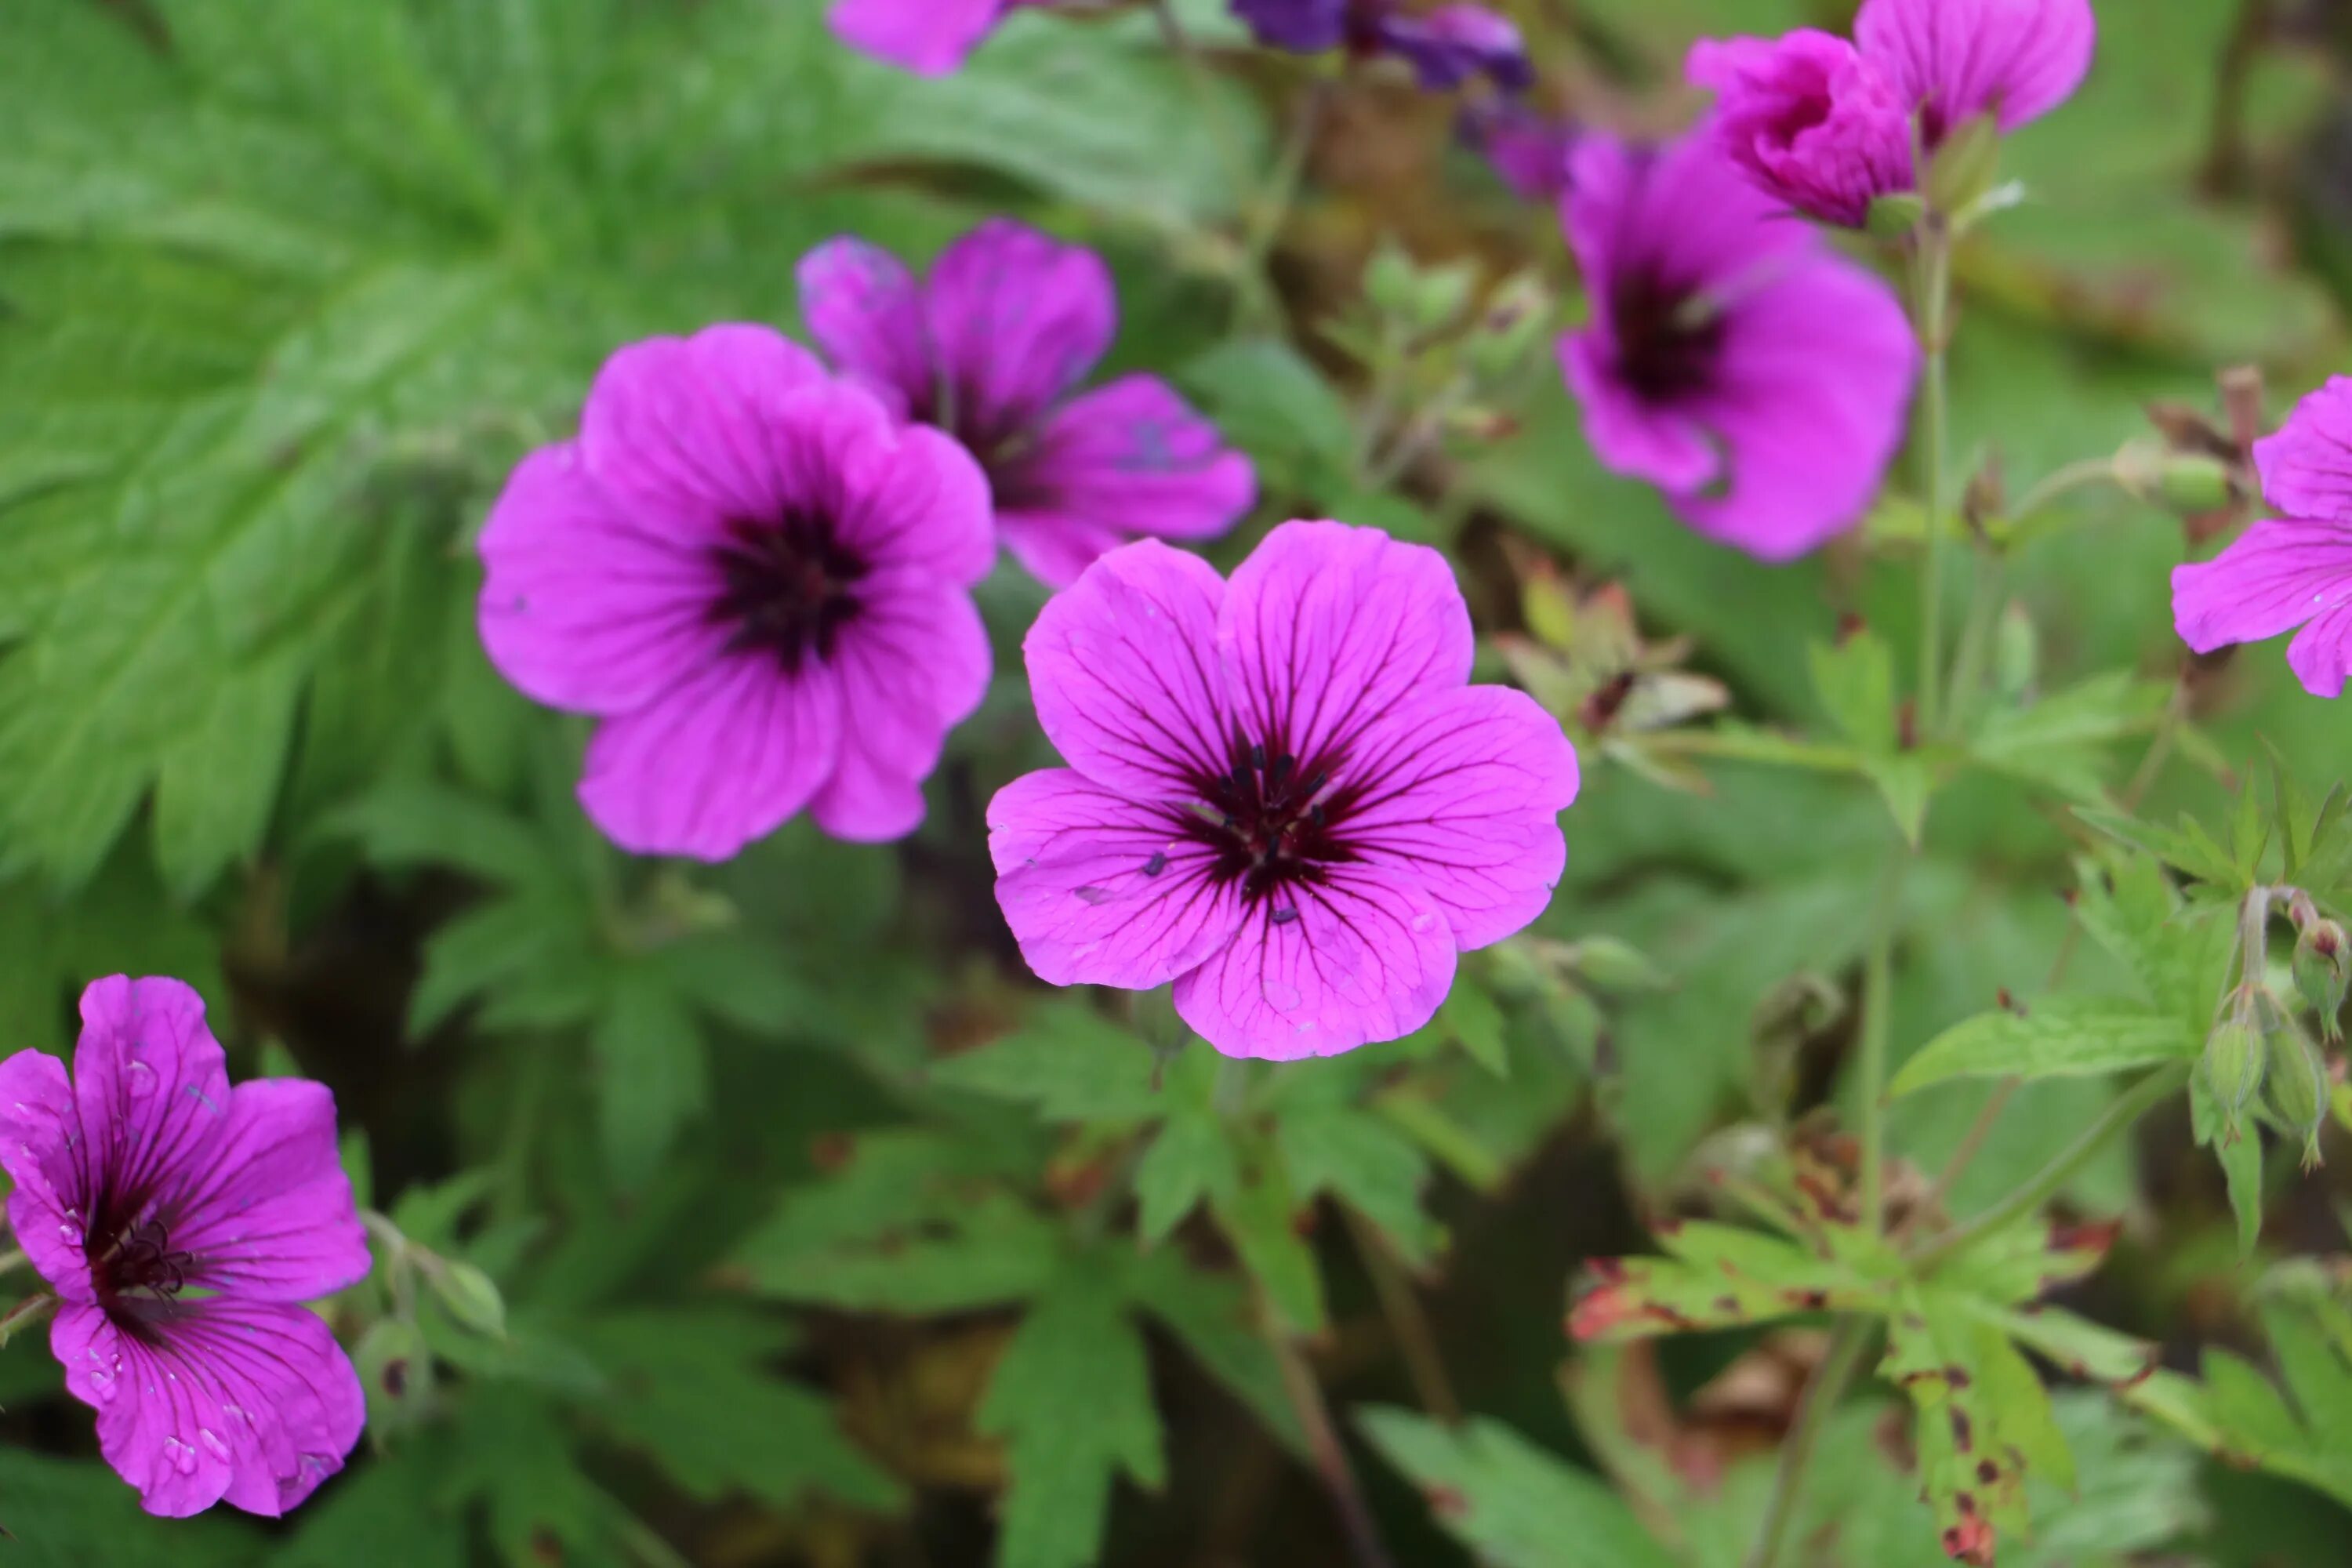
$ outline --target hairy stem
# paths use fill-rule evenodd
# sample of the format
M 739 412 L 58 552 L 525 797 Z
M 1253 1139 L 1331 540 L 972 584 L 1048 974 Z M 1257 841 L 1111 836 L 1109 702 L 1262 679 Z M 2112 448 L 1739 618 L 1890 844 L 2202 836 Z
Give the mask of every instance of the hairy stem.
M 1762 1526 L 1745 1563 L 1745 1568 L 1777 1568 L 1793 1522 L 1804 1474 L 1825 1422 L 1859 1369 L 1869 1343 L 1872 1328 L 1868 1319 L 1853 1317 L 1841 1321 L 1827 1353 L 1808 1384 L 1794 1424 L 1783 1443 Z
M 2185 1063 L 2160 1068 L 2146 1076 L 2117 1100 L 2072 1143 L 2035 1174 L 1982 1214 L 1932 1238 L 1912 1256 L 1916 1268 L 1923 1273 L 1979 1239 L 2034 1215 L 2114 1138 L 2128 1131 L 2148 1110 L 2178 1091 L 2187 1082 L 2190 1070 Z
M 1921 590 L 1921 643 L 1917 682 L 1920 726 L 1924 733 L 1937 733 L 1943 672 L 1943 582 L 1948 528 L 1946 500 L 1948 426 L 1947 358 L 1951 284 L 1949 232 L 1941 216 L 1930 214 L 1918 228 L 1915 317 L 1925 359 L 1920 405 L 1921 428 L 1921 485 L 1926 510 L 1927 547 Z
M 1460 1423 L 1464 1411 L 1452 1385 L 1434 1335 L 1411 1279 L 1379 1229 L 1352 1207 L 1342 1204 L 1340 1208 L 1369 1275 L 1420 1404 L 1430 1414 L 1449 1426 Z
M 2077 460 L 2053 472 L 2031 488 L 2024 496 L 2006 509 L 2010 519 L 2023 521 L 2062 497 L 2079 489 L 2120 483 L 2116 458 L 2112 456 Z
M 1892 954 L 1907 853 L 1900 848 L 1892 851 L 1881 873 L 1870 916 L 1869 945 L 1864 963 L 1863 1011 L 1859 1046 L 1859 1131 L 1861 1145 L 1860 1194 L 1863 1224 L 1874 1230 L 1882 1223 L 1885 1132 L 1885 1103 L 1891 1013 Z
M 1262 1302 L 1259 1315 L 1265 1338 L 1277 1360 L 1286 1393 L 1307 1438 L 1312 1460 L 1339 1518 L 1356 1568 L 1393 1568 L 1392 1561 L 1382 1543 L 1314 1374 L 1272 1312 Z

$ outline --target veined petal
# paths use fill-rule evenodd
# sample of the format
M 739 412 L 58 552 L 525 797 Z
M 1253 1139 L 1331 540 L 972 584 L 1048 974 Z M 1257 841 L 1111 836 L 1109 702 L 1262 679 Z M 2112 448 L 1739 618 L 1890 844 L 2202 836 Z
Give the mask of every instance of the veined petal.
M 2284 427 L 2255 444 L 2253 454 L 2266 500 L 2284 516 L 2352 522 L 2352 377 L 2336 376 L 2298 403 Z
M 2310 622 L 2290 650 L 2290 663 L 2309 691 L 2329 699 L 2340 694 L 2347 655 L 2340 640 L 2352 634 L 2342 609 L 2352 601 L 2352 525 L 2297 520 L 2258 521 L 2211 562 L 2176 567 L 2172 579 L 2176 628 L 2190 648 L 2204 654 L 2228 645 L 2261 641 Z
M 89 1300 L 94 1297 L 83 1240 L 83 1215 L 87 1214 L 89 1191 L 81 1154 L 82 1132 L 73 1094 L 63 1062 L 37 1049 L 25 1049 L 0 1062 L 0 1163 L 13 1182 L 7 1213 L 16 1241 L 44 1279 L 66 1300 Z
M 873 576 L 857 584 L 860 613 L 840 629 L 829 663 L 838 682 L 845 718 L 839 763 L 811 806 L 818 824 L 835 837 L 867 843 L 903 837 L 919 823 L 923 809 L 920 785 L 937 765 L 948 731 L 977 709 L 988 687 L 992 659 L 986 631 L 969 594 L 958 585 L 920 573 L 902 570 Z
M 226 1128 L 205 1167 L 170 1198 L 172 1247 L 193 1256 L 186 1283 L 255 1301 L 300 1302 L 331 1294 L 366 1276 L 372 1260 L 339 1154 L 334 1099 L 324 1084 L 282 1078 L 247 1082 L 232 1090 Z
M 224 1051 L 206 1026 L 203 999 L 185 983 L 167 977 L 132 979 L 119 975 L 95 981 L 85 989 L 80 1003 L 82 1027 L 75 1053 L 73 1078 L 83 1142 L 84 1190 L 128 1211 L 148 1202 L 168 1208 L 171 1199 L 196 1186 L 208 1173 L 227 1130 L 231 1099 Z
M 1244 919 L 1236 885 L 1217 879 L 1215 854 L 1187 835 L 1166 805 L 1138 803 L 1102 788 L 1069 769 L 1027 774 L 999 792 L 988 809 L 992 853 L 999 870 L 997 900 L 1031 969 L 1050 984 L 1093 984 L 1143 990 L 1166 983 L 1193 967 L 1229 942 Z
M 1034 426 L 1105 355 L 1117 327 L 1116 296 L 1109 270 L 1093 251 L 1064 243 L 1008 219 L 992 219 L 950 246 L 934 263 L 926 284 L 927 317 L 952 401 L 952 420 L 940 420 L 982 447 Z
M 1331 866 L 1318 881 L 1292 884 L 1254 907 L 1232 942 L 1176 981 L 1171 996 L 1179 1015 L 1223 1055 L 1288 1060 L 1342 1052 L 1368 1043 L 1399 1038 L 1428 1024 L 1451 987 L 1458 952 L 1444 910 L 1411 873 L 1392 867 L 1359 863 Z
M 803 257 L 797 268 L 801 310 L 813 338 L 837 369 L 866 384 L 900 416 L 930 405 L 938 371 L 925 320 L 921 289 L 909 269 L 888 251 L 858 238 L 844 237 L 826 242 Z
M 1997 112 L 2002 130 L 2011 131 L 2046 113 L 2071 96 L 2087 72 L 2095 45 L 2096 23 L 2089 0 L 1866 0 L 1855 21 L 1855 37 L 1864 56 L 1891 75 L 1909 103 L 1920 107 L 1930 146 L 1958 123 L 1990 110 Z

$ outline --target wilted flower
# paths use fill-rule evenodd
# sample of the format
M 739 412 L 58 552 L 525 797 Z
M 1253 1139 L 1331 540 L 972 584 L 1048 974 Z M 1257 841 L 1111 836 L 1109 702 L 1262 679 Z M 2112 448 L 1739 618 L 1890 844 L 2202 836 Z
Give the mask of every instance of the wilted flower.
M 273 1517 L 296 1506 L 341 1468 L 364 1423 L 364 1396 L 351 1363 L 322 1320 L 299 1304 L 340 1290 L 367 1275 L 372 1261 L 338 1153 L 333 1098 L 318 1082 L 268 1079 L 230 1087 L 223 1051 L 205 1026 L 202 999 L 177 979 L 110 977 L 85 989 L 72 1079 L 57 1058 L 28 1049 L 0 1062 L 0 1161 L 15 1182 L 7 1213 L 18 1244 L 59 1299 L 50 1341 L 72 1395 L 95 1408 L 100 1451 L 155 1515 L 189 1516 L 221 1501 Z
M 2303 628 L 2287 648 L 2288 665 L 2308 691 L 2326 699 L 2340 696 L 2352 668 L 2352 378 L 2336 377 L 2300 403 L 2283 429 L 2254 445 L 2254 458 L 2265 498 L 2283 516 L 2255 522 L 2213 561 L 2175 568 L 2172 578 L 2174 612 L 2179 635 L 2200 654 Z
M 1408 11 L 1394 0 L 1232 0 L 1232 9 L 1265 45 L 1299 53 L 1319 53 L 1342 47 L 1360 56 L 1391 56 L 1407 62 L 1424 89 L 1444 91 L 1481 76 L 1509 91 L 1529 86 L 1534 79 L 1518 30 L 1507 18 L 1480 5 L 1445 4 L 1420 12 Z
M 946 731 L 978 706 L 990 675 L 990 646 L 968 591 L 993 558 L 986 479 L 960 445 L 927 428 L 902 428 L 871 394 L 827 375 L 814 355 L 761 326 L 717 325 L 688 339 L 652 338 L 614 353 L 590 389 L 579 438 L 536 450 L 512 474 L 478 542 L 488 571 L 478 617 L 489 658 L 507 679 L 537 701 L 601 718 L 578 792 L 587 813 L 614 842 L 634 852 L 724 859 L 806 807 L 831 835 L 859 841 L 899 837 L 922 818 L 921 783 L 936 764 Z
M 1542 911 L 1565 862 L 1558 815 L 1576 795 L 1577 761 L 1559 725 L 1522 692 L 1466 684 L 1474 650 L 1466 605 L 1441 555 L 1337 522 L 1286 522 L 1224 583 L 1202 561 L 1148 541 L 1109 553 L 1046 606 L 1025 644 L 1040 723 L 1071 766 L 1028 774 L 1000 792 L 988 811 L 1000 903 L 1031 967 L 1046 982 L 1147 989 L 1172 981 L 1176 1010 L 1226 1055 L 1298 1058 L 1402 1037 L 1428 1022 L 1452 985 L 1457 953 L 1508 937 Z
M 1076 389 L 1110 347 L 1118 312 L 1111 276 L 1097 254 L 999 218 L 951 244 L 920 282 L 891 254 L 856 238 L 835 238 L 805 257 L 798 268 L 803 310 L 813 335 L 843 371 L 871 389 L 902 416 L 954 435 L 982 466 L 992 489 L 999 537 L 1023 565 L 1051 585 L 1067 584 L 1104 551 L 1139 534 L 1197 541 L 1224 534 L 1255 500 L 1254 467 L 1160 378 L 1133 374 L 1082 394 Z
M 1901 305 L 1880 279 L 1829 250 L 1819 234 L 1791 218 L 1730 166 L 1705 127 L 1660 150 L 1641 149 L 1594 132 L 1580 141 L 1561 212 L 1595 307 L 1591 325 L 1561 340 L 1560 358 L 1595 451 L 1611 468 L 1654 482 L 1694 529 L 1769 561 L 1801 556 L 1860 519 L 1898 447 L 1918 351 Z
M 1046 0 L 836 0 L 826 16 L 833 30 L 853 47 L 920 75 L 938 76 L 954 72 L 1006 14 L 1019 5 L 1043 4 Z
M 1958 126 L 1988 113 L 2008 132 L 2053 109 L 2077 88 L 2090 63 L 2097 28 L 2088 0 L 1866 0 L 1856 20 L 1854 43 L 1806 28 L 1772 39 L 1705 40 L 1693 47 L 1686 69 L 1691 80 L 1719 93 L 1715 132 L 1727 153 L 1769 194 L 1808 213 L 1842 225 L 1860 226 L 1875 197 L 1916 188 L 1915 147 L 1932 155 Z

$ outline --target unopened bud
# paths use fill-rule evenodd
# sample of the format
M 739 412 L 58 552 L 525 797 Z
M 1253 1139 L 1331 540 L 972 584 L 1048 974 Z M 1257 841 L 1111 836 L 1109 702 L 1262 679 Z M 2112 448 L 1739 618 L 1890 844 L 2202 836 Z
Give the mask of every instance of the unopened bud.
M 2314 920 L 2303 929 L 2293 955 L 2292 974 L 2298 992 L 2317 1015 L 2324 1037 L 2332 1045 L 2342 1042 L 2339 1016 L 2352 976 L 2352 941 L 2339 923 L 2324 918 Z
M 2003 698 L 2012 703 L 2021 702 L 2032 690 L 2039 674 L 2040 647 L 2038 628 L 2022 605 L 2012 603 L 2004 613 L 1996 630 L 1994 658 L 1995 686 Z
M 1999 121 L 1994 114 L 1979 114 L 1951 130 L 1931 159 L 1924 186 L 1927 203 L 1935 211 L 1947 215 L 1965 214 L 1991 190 L 1998 175 L 2000 147 Z
M 1418 279 L 1417 269 L 1411 257 L 1392 241 L 1384 241 L 1368 262 L 1363 278 L 1363 289 L 1368 300 L 1385 315 L 1402 318 L 1411 314 Z
M 2317 1054 L 2300 1028 L 2284 1018 L 2280 1026 L 2267 1034 L 2267 1071 L 2264 1082 L 2265 1103 L 2284 1129 L 2303 1135 L 2305 1142 L 2304 1163 L 2306 1170 L 2319 1163 L 2317 1134 L 2326 1114 L 2328 1085 Z
M 2227 1016 L 2215 1025 L 2206 1042 L 2201 1064 L 2208 1086 L 2221 1108 L 2226 1124 L 2234 1135 L 2242 1111 L 2253 1101 L 2263 1083 L 2265 1048 L 2261 1029 L 2256 1026 L 2254 1003 L 2242 990 Z
M 1465 262 L 1422 271 L 1416 279 L 1406 317 L 1410 325 L 1419 333 L 1439 332 L 1458 321 L 1469 303 L 1478 278 L 1475 265 Z
M 1477 331 L 1468 341 L 1465 354 L 1471 369 L 1487 382 L 1502 381 L 1517 370 L 1546 342 L 1553 328 L 1557 303 L 1540 279 L 1524 273 L 1510 279 L 1498 289 L 1482 317 Z
M 2117 483 L 2135 499 L 2186 515 L 2207 513 L 2230 506 L 2235 499 L 2235 485 L 2230 462 L 2210 454 L 2168 449 L 2149 440 L 2130 442 L 2117 456 L 2115 469 Z
M 1875 237 L 1891 240 L 1902 238 L 1916 230 L 1923 219 L 1927 210 L 1925 199 L 1916 192 L 1897 192 L 1875 197 L 1868 205 L 1864 222 L 1865 229 Z
M 404 1320 L 386 1318 L 371 1326 L 354 1347 L 353 1362 L 366 1396 L 372 1426 L 381 1436 L 409 1427 L 420 1419 L 433 1384 L 432 1356 L 415 1328 Z
M 505 1337 L 505 1311 L 501 1292 L 488 1274 L 472 1264 L 455 1259 L 441 1259 L 426 1275 L 437 1298 L 457 1323 L 473 1332 L 493 1338 Z

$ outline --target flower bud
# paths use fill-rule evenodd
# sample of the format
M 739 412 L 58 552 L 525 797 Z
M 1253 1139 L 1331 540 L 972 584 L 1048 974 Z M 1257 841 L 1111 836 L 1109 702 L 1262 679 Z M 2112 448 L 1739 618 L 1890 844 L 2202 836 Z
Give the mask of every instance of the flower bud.
M 1926 214 L 1926 202 L 1917 193 L 1904 191 L 1880 195 L 1870 203 L 1864 221 L 1865 229 L 1875 237 L 1891 240 L 1905 237 L 1917 227 Z
M 1411 257 L 1392 241 L 1383 241 L 1366 266 L 1362 284 L 1366 298 L 1384 315 L 1402 318 L 1412 314 L 1419 273 Z
M 1951 130 L 1931 160 L 1925 183 L 1927 202 L 1933 210 L 1948 216 L 1966 213 L 1990 191 L 1998 175 L 2000 147 L 2000 125 L 1996 115 L 1988 113 L 1976 116 Z
M 2262 1086 L 2265 1066 L 2263 1036 L 2255 1024 L 2253 1002 L 2242 990 L 2228 1016 L 2216 1024 L 2206 1042 L 2201 1064 L 2208 1086 L 2222 1110 L 2225 1122 L 2234 1136 L 2242 1111 L 2253 1101 Z
M 1555 300 L 1538 278 L 1522 274 L 1507 281 L 1495 294 L 1465 347 L 1465 358 L 1472 371 L 1489 383 L 1504 380 L 1517 371 L 1550 336 L 1556 313 Z
M 2315 919 L 2303 928 L 2292 959 L 2292 974 L 2299 994 L 2317 1014 L 2324 1037 L 2331 1044 L 2340 1043 L 2343 1037 L 2339 1016 L 2352 976 L 2352 943 L 2343 927 L 2333 920 Z
M 502 1296 L 495 1282 L 481 1268 L 459 1259 L 441 1259 L 427 1273 L 428 1280 L 440 1302 L 461 1326 L 475 1333 L 493 1338 L 505 1337 L 505 1312 Z
M 2302 1134 L 2305 1141 L 2304 1166 L 2307 1170 L 2319 1163 L 2317 1135 L 2326 1113 L 2328 1086 L 2317 1053 L 2294 1021 L 2282 1018 L 2280 1026 L 2266 1036 L 2267 1071 L 2264 1080 L 2265 1103 L 2285 1130 Z
M 2002 616 L 1997 628 L 1994 649 L 1995 687 L 2007 702 L 2021 703 L 2034 688 L 2039 673 L 2041 656 L 2039 632 L 2031 616 L 2021 604 L 2012 603 Z

